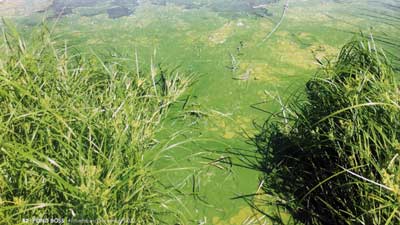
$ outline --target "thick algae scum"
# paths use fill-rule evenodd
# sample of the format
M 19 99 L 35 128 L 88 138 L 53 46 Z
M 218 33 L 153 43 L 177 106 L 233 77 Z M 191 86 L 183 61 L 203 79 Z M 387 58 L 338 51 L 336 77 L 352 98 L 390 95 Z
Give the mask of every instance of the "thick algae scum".
M 127 5 L 134 11 L 131 15 L 113 19 L 107 15 L 108 1 L 101 1 L 93 6 L 72 4 L 72 12 L 57 19 L 51 15 L 52 11 L 16 17 L 18 25 L 27 35 L 33 23 L 48 17 L 49 24 L 54 24 L 54 35 L 81 52 L 91 51 L 101 55 L 117 52 L 119 57 L 127 58 L 125 62 L 135 69 L 135 57 L 138 56 L 140 65 L 149 69 L 151 62 L 158 67 L 194 75 L 195 82 L 178 103 L 174 105 L 157 137 L 157 142 L 174 146 L 162 153 L 162 159 L 155 163 L 157 168 L 167 168 L 168 172 L 157 174 L 164 185 L 176 187 L 174 207 L 180 211 L 186 224 L 263 224 L 269 222 L 268 218 L 253 209 L 249 204 L 260 190 L 259 174 L 254 166 L 257 158 L 247 141 L 254 131 L 254 124 L 259 124 L 272 112 L 280 108 L 279 101 L 304 90 L 300 89 L 318 68 L 318 62 L 335 56 L 341 46 L 360 30 L 375 32 L 399 32 L 388 26 L 382 26 L 380 21 L 364 15 L 371 13 L 371 4 L 367 1 L 348 1 L 344 2 L 315 0 L 283 1 L 240 1 L 216 0 L 212 1 L 165 1 L 137 1 L 133 6 Z M 384 6 L 374 4 L 374 11 Z M 281 12 L 286 8 L 284 19 Z M 289 218 L 282 213 L 284 220 Z M 276 210 L 272 207 L 265 210 Z

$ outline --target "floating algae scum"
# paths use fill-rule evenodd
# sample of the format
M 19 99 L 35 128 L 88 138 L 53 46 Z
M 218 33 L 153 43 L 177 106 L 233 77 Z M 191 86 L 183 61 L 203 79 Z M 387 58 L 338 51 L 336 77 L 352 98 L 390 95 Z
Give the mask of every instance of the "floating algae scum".
M 337 55 L 341 47 L 360 31 L 371 32 L 382 41 L 400 35 L 394 19 L 399 17 L 398 12 L 390 7 L 398 7 L 398 0 L 367 1 L 302 0 L 291 1 L 288 9 L 286 1 L 264 0 L 249 1 L 245 0 L 195 0 L 109 1 L 105 0 L 81 1 L 67 0 L 35 10 L 45 12 L 23 13 L 11 18 L 22 37 L 29 37 L 37 24 L 45 19 L 47 26 L 53 29 L 52 38 L 55 49 L 63 49 L 67 46 L 72 62 L 82 56 L 82 69 L 96 65 L 94 72 L 103 83 L 98 84 L 86 77 L 82 85 L 93 85 L 92 90 L 98 91 L 108 83 L 116 85 L 98 98 L 92 93 L 86 93 L 73 79 L 64 82 L 62 74 L 55 79 L 65 85 L 58 88 L 73 96 L 73 89 L 96 100 L 99 105 L 86 105 L 93 117 L 85 119 L 86 110 L 81 112 L 68 108 L 58 114 L 49 108 L 43 125 L 54 120 L 59 129 L 66 129 L 64 122 L 71 123 L 87 135 L 84 122 L 97 133 L 88 145 L 104 138 L 110 146 L 123 146 L 127 137 L 123 135 L 125 128 L 108 121 L 116 118 L 121 122 L 131 119 L 118 112 L 130 112 L 137 116 L 141 113 L 123 103 L 128 100 L 140 105 L 151 104 L 151 113 L 158 115 L 157 104 L 162 102 L 162 98 L 156 99 L 150 97 L 171 90 L 179 91 L 172 86 L 168 89 L 161 84 L 176 84 L 188 74 L 195 77 L 190 87 L 176 100 L 163 96 L 165 101 L 177 100 L 163 114 L 146 141 L 145 167 L 140 171 L 141 161 L 130 161 L 129 167 L 142 172 L 128 175 L 142 177 L 149 186 L 154 185 L 154 189 L 142 189 L 135 202 L 127 196 L 138 209 L 155 207 L 156 211 L 133 211 L 142 216 L 142 224 L 158 217 L 168 224 L 178 221 L 172 212 L 177 212 L 182 224 L 272 224 L 271 219 L 251 206 L 263 192 L 260 172 L 256 168 L 257 154 L 254 147 L 245 142 L 259 130 L 254 124 L 262 124 L 269 113 L 280 109 L 282 101 L 302 88 L 313 75 L 318 67 L 318 63 Z M 104 208 L 121 193 L 124 182 L 137 187 L 125 180 L 118 180 L 118 175 L 105 180 L 105 174 L 113 174 L 113 165 L 102 160 L 103 173 L 94 165 L 85 167 L 83 163 L 94 162 L 88 155 L 83 161 L 73 161 L 77 167 L 73 174 L 78 175 L 80 171 L 94 179 L 82 179 L 82 188 L 91 199 L 86 202 L 89 208 L 82 207 L 87 216 L 105 216 L 98 205 L 94 214 L 90 209 L 98 198 L 88 193 L 97 188 L 103 191 Z M 21 205 L 38 212 L 35 216 L 46 217 L 40 211 L 42 207 L 50 210 L 45 212 L 72 217 L 71 211 L 51 205 L 62 203 L 30 198 L 22 193 L 9 191 L 7 197 L 0 193 L 0 216 L 13 210 L 13 215 L 17 216 Z M 75 205 L 86 196 L 71 186 L 71 190 L 56 193 L 58 197 L 76 201 L 64 201 Z M 131 83 L 138 89 L 143 81 L 144 90 L 135 92 L 144 98 L 134 99 L 124 97 L 124 86 Z M 113 19 L 109 17 L 107 9 L 119 7 L 129 10 L 133 14 Z M 130 210 L 128 206 L 118 211 L 117 203 L 105 209 L 109 218 L 122 216 Z M 20 114 L 33 119 L 29 121 L 12 120 L 23 130 L 29 125 L 34 126 L 42 109 L 36 107 L 38 116 Z M 2 69 L 7 61 L 21 65 L 34 65 L 31 53 L 27 51 L 24 63 L 18 64 L 18 53 L 5 62 L 2 55 Z M 48 164 L 39 164 L 39 168 L 51 168 L 48 173 L 57 180 L 58 167 L 51 163 L 67 163 L 47 160 Z M 104 75 L 119 69 L 124 74 L 131 74 L 136 78 L 130 81 L 128 75 L 116 80 Z M 6 85 L 0 87 L 0 107 L 10 107 L 12 98 L 3 98 Z M 148 127 L 143 119 L 130 121 L 138 129 Z M 59 94 L 55 91 L 47 94 L 58 99 L 53 105 L 62 105 Z M 111 188 L 111 195 L 107 193 L 107 186 L 112 178 L 118 185 Z M 64 68 L 74 72 L 73 63 L 68 67 L 49 66 L 54 71 Z M 396 42 L 388 42 L 388 49 L 396 55 Z M 1 182 L 6 180 L 3 175 L 6 162 L 1 158 Z M 103 117 L 98 113 L 110 106 L 113 111 Z M 264 212 L 274 212 L 278 210 L 275 206 L 264 206 Z M 32 74 L 41 70 L 52 81 L 45 68 L 32 68 Z M 284 211 L 280 211 L 285 224 L 291 217 Z M 59 12 L 60 5 L 70 9 L 68 15 Z M 53 63 L 62 63 L 63 56 L 49 59 Z M 121 148 L 115 154 L 122 159 L 126 156 Z M 28 163 L 35 155 L 25 155 L 23 162 Z M 160 194 L 153 202 L 148 192 Z M 124 171 L 122 161 L 116 160 L 119 167 Z M 45 97 L 41 104 L 52 104 Z M 118 133 L 119 140 L 113 139 L 113 132 Z M 68 102 L 80 102 L 69 96 Z M 17 92 L 14 98 L 24 100 Z M 179 74 L 177 79 L 166 75 Z M 141 74 L 143 79 L 136 80 L 137 74 Z M 6 224 L 12 220 L 10 215 L 7 221 L 0 222 Z M 12 163 L 18 165 L 18 155 Z M 48 205 L 33 205 L 39 203 L 52 203 Z M 45 155 L 39 155 L 40 160 L 45 160 Z M 12 74 L 12 68 L 7 68 L 8 74 Z M 100 105 L 101 101 L 106 101 L 108 105 Z M 113 96 L 111 91 L 115 91 L 119 96 Z M 21 165 L 19 172 L 26 172 Z M 71 115 L 77 115 L 75 123 Z M 152 174 L 148 180 L 144 174 Z M 2 150 L 1 157 L 8 153 Z M 104 65 L 96 60 L 103 59 Z M 4 122 L 7 115 L 1 115 Z M 28 132 L 26 137 L 34 138 Z M 11 106 L 9 113 L 15 112 Z M 138 67 L 144 70 L 137 73 Z M 69 138 L 63 144 L 68 145 Z M 152 163 L 152 157 L 158 158 Z M 46 137 L 44 130 L 41 137 Z M 5 148 L 0 141 L 0 147 Z

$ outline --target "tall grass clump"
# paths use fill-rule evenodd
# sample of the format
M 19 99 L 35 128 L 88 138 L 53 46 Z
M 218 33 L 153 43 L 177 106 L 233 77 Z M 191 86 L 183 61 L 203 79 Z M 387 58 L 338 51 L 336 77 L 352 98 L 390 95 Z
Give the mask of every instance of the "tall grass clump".
M 26 43 L 10 25 L 4 33 L 4 44 L 1 48 L 0 73 L 0 224 L 20 224 L 24 217 L 34 224 L 33 218 L 44 219 L 56 218 L 63 219 L 65 224 L 79 223 L 84 224 L 156 224 L 160 222 L 159 213 L 164 212 L 159 205 L 165 205 L 163 191 L 159 189 L 151 167 L 152 162 L 145 159 L 145 153 L 155 148 L 154 135 L 157 131 L 170 105 L 175 102 L 190 83 L 190 79 L 176 74 L 168 74 L 158 71 L 153 67 L 148 73 L 128 69 L 128 67 L 109 59 L 102 60 L 93 54 L 78 54 L 70 55 L 67 47 L 62 47 L 53 41 L 46 29 L 41 29 Z
M 344 46 L 336 59 L 325 63 L 316 75 L 306 85 L 305 97 L 300 97 L 284 105 L 281 113 L 270 117 L 253 140 L 262 156 L 259 165 L 263 173 L 263 189 L 268 196 L 274 196 L 273 204 L 278 204 L 292 214 L 296 221 L 306 224 L 400 224 L 400 89 L 396 82 L 398 78 L 383 52 L 376 47 L 372 38 L 361 37 L 354 40 Z

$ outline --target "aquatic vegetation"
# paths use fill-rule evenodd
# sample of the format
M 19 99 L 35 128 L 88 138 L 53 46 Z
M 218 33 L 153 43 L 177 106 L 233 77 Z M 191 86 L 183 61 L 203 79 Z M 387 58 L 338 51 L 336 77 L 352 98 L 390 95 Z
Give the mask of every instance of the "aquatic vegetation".
M 400 56 L 397 54 L 400 50 L 400 46 L 398 40 L 398 36 L 400 32 L 399 23 L 400 25 L 400 18 L 398 15 L 398 11 L 400 10 L 400 6 L 398 2 L 394 1 L 387 1 L 382 2 L 374 2 L 370 3 L 377 6 L 374 11 L 369 10 L 364 16 L 371 16 L 375 18 L 383 24 L 388 25 L 386 26 L 392 27 L 392 32 L 384 32 L 380 33 L 375 39 L 387 49 L 388 49 L 388 53 L 392 59 L 395 66 L 397 70 L 400 70 Z
M 395 72 L 382 50 L 378 48 L 372 38 L 361 37 L 354 40 L 344 46 L 335 60 L 324 62 L 316 76 L 307 82 L 305 97 L 299 96 L 282 105 L 282 113 L 271 116 L 263 126 L 260 133 L 254 137 L 253 141 L 262 157 L 258 168 L 263 172 L 263 188 L 266 194 L 275 198 L 267 202 L 282 206 L 298 221 L 308 224 L 396 224 L 400 222 L 399 176 L 400 172 L 399 150 L 400 134 L 400 90 L 396 80 L 399 74 Z
M 93 54 L 84 55 L 54 41 L 46 29 L 40 29 L 29 41 L 24 41 L 10 25 L 5 32 L 5 45 L 1 47 L 0 86 L 0 224 L 17 224 L 22 222 L 24 218 L 54 218 L 63 219 L 69 223 L 81 220 L 97 220 L 86 224 L 110 224 L 110 220 L 124 223 L 139 224 L 158 224 L 163 213 L 169 213 L 168 204 L 164 198 L 168 190 L 161 188 L 153 173 L 152 165 L 157 158 L 147 158 L 147 155 L 155 150 L 157 143 L 154 138 L 169 108 L 185 90 L 190 83 L 190 78 L 174 73 L 165 73 L 152 67 L 148 72 L 142 71 L 137 65 L 134 71 L 117 58 L 101 58 Z

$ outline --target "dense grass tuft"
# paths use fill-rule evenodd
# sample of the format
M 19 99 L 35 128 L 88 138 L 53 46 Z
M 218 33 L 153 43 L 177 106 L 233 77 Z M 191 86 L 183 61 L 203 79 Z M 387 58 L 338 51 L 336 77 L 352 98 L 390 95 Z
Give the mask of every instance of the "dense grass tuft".
M 22 218 L 52 218 L 100 220 L 92 224 L 111 224 L 102 220 L 124 220 L 123 224 L 130 220 L 131 224 L 155 224 L 159 222 L 158 214 L 163 197 L 163 192 L 156 188 L 156 179 L 152 176 L 150 162 L 144 160 L 144 153 L 151 150 L 156 143 L 153 138 L 170 105 L 175 102 L 190 83 L 190 79 L 176 74 L 168 74 L 158 71 L 153 66 L 149 73 L 143 73 L 136 69 L 132 71 L 126 66 L 109 59 L 101 60 L 93 54 L 86 57 L 80 54 L 70 55 L 67 47 L 60 48 L 54 43 L 46 29 L 41 29 L 27 42 L 20 38 L 15 30 L 10 25 L 4 36 L 4 44 L 1 48 L 0 75 L 0 224 L 17 224 L 22 222 Z
M 276 197 L 278 204 L 286 208 L 296 220 L 305 224 L 400 224 L 400 89 L 396 82 L 397 76 L 382 51 L 378 49 L 372 39 L 360 38 L 345 45 L 335 61 L 325 63 L 316 76 L 306 84 L 306 98 L 301 97 L 284 106 L 281 114 L 270 117 L 258 135 L 253 140 L 262 156 L 259 167 L 264 173 L 264 190 L 268 194 Z

